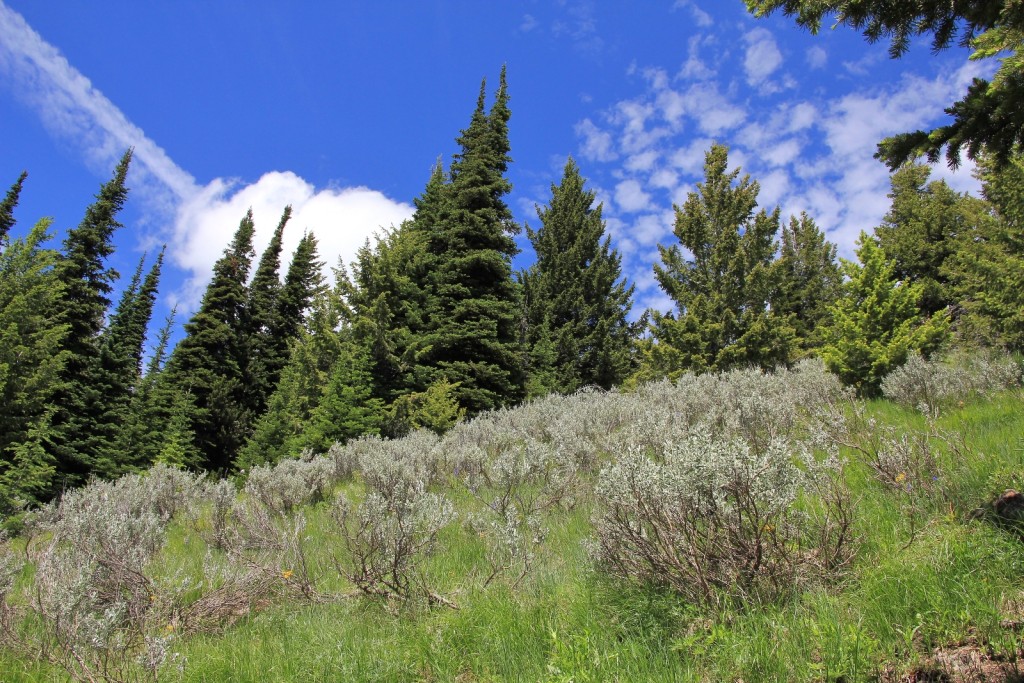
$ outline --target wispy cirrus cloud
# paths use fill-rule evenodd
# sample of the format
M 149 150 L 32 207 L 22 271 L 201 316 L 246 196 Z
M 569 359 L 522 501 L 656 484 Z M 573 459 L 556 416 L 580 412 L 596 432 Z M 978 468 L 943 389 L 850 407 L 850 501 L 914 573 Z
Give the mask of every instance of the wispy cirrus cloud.
M 89 79 L 73 67 L 56 48 L 48 43 L 18 14 L 0 2 L 0 72 L 17 98 L 35 111 L 51 135 L 75 147 L 95 173 L 104 178 L 127 148 L 135 148 L 128 186 L 142 199 L 150 223 L 160 226 L 156 239 L 167 241 L 170 260 L 184 271 L 184 284 L 169 298 L 187 310 L 195 307 L 216 262 L 248 208 L 253 208 L 258 249 L 266 244 L 286 204 L 293 206 L 293 216 L 285 236 L 285 250 L 294 249 L 305 230 L 315 232 L 326 267 L 335 265 L 339 258 L 348 263 L 366 239 L 380 229 L 395 225 L 411 215 L 414 208 L 367 187 L 339 187 L 317 188 L 294 173 L 274 171 L 250 183 L 228 178 L 216 178 L 204 185 L 175 163 L 168 153 L 125 116 Z

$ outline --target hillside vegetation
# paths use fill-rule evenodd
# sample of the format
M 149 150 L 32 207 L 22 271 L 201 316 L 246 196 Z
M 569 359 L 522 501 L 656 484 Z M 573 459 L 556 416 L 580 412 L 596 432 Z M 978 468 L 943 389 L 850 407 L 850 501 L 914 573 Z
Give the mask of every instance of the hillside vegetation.
M 1024 552 L 1019 506 L 1004 490 L 1024 488 L 1024 404 L 1018 363 L 1006 357 L 963 356 L 946 362 L 913 359 L 882 383 L 887 399 L 857 400 L 816 360 L 787 371 L 738 370 L 641 385 L 634 392 L 585 390 L 481 414 L 441 435 L 419 430 L 402 439 L 359 438 L 320 454 L 253 469 L 237 479 L 216 481 L 163 465 L 113 481 L 94 481 L 27 517 L 23 533 L 3 544 L 0 679 L 7 681 L 267 681 L 546 681 L 731 680 L 762 681 L 959 680 L 1012 680 L 1024 642 Z

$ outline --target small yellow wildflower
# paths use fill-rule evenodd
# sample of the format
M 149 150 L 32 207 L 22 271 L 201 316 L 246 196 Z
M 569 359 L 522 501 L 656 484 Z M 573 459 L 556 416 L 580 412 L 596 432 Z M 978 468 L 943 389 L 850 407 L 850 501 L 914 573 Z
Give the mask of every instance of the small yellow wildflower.
M 291 570 L 286 570 L 282 571 L 282 577 L 286 580 L 290 579 L 293 575 L 293 571 Z
M 155 594 L 151 594 L 149 597 L 150 602 L 155 602 L 156 598 Z
M 168 624 L 166 627 L 166 631 L 169 633 L 174 631 L 174 625 L 172 624 Z
M 896 484 L 902 484 L 906 479 L 906 474 L 903 472 L 901 472 L 896 475 L 895 480 Z
M 772 533 L 775 529 L 774 525 L 769 524 L 765 524 L 763 527 L 763 532 L 768 533 Z

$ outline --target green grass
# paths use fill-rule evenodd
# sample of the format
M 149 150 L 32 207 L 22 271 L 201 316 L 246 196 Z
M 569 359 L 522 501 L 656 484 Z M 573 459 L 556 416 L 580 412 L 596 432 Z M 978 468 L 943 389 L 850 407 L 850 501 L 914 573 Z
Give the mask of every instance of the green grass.
M 1007 601 L 1024 596 L 1024 546 L 1019 537 L 969 514 L 1006 488 L 1024 488 L 1024 401 L 1019 390 L 950 410 L 939 419 L 939 426 L 962 435 L 973 456 L 965 461 L 941 460 L 942 494 L 919 498 L 887 489 L 862 465 L 852 461 L 846 475 L 858 501 L 856 530 L 861 549 L 850 571 L 836 584 L 812 587 L 781 604 L 700 609 L 658 589 L 612 581 L 591 567 L 586 548 L 593 501 L 586 500 L 572 512 L 558 512 L 530 575 L 514 589 L 501 579 L 484 588 L 486 543 L 465 524 L 454 524 L 442 533 L 437 552 L 424 566 L 436 590 L 460 605 L 458 610 L 414 604 L 391 610 L 369 599 L 346 597 L 327 604 L 277 604 L 248 617 L 221 633 L 189 637 L 177 644 L 185 667 L 167 666 L 160 680 L 190 682 L 225 681 L 658 681 L 874 681 L 883 667 L 909 665 L 927 656 L 931 649 L 972 636 L 1006 655 L 1024 645 L 1020 637 L 999 627 Z M 165 572 L 184 570 L 200 575 L 205 548 L 183 525 L 172 528 L 162 561 Z M 65 681 L 63 673 L 0 650 L 0 681 Z M 922 430 L 925 420 L 918 414 L 880 400 L 869 405 L 869 413 L 881 423 Z M 324 506 L 306 509 L 313 556 L 326 559 L 335 549 L 315 541 L 330 522 Z M 344 593 L 348 587 L 337 576 L 321 580 L 321 590 Z M 469 496 L 454 497 L 462 510 L 473 505 Z

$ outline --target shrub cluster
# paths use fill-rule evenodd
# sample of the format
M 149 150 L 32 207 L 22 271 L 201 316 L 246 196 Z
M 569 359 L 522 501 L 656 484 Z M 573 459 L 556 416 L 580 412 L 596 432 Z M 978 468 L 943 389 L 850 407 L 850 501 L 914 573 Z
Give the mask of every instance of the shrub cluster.
M 932 413 L 936 411 L 944 404 L 965 399 L 972 395 L 987 396 L 994 392 L 1018 385 L 1021 379 L 1021 366 L 1008 355 L 994 355 L 982 352 L 972 353 L 962 352 L 951 356 L 926 360 L 918 353 L 911 354 L 903 365 L 887 375 L 881 385 L 884 396 L 898 403 Z
M 841 467 L 835 459 L 818 461 L 807 451 L 778 438 L 758 449 L 739 438 L 716 438 L 707 427 L 697 427 L 689 436 L 665 445 L 657 458 L 637 447 L 601 472 L 596 494 L 604 503 L 596 518 L 595 552 L 600 564 L 619 577 L 666 586 L 696 602 L 707 604 L 730 598 L 761 601 L 779 598 L 811 579 L 826 578 L 846 564 L 853 551 L 849 497 L 842 484 Z

